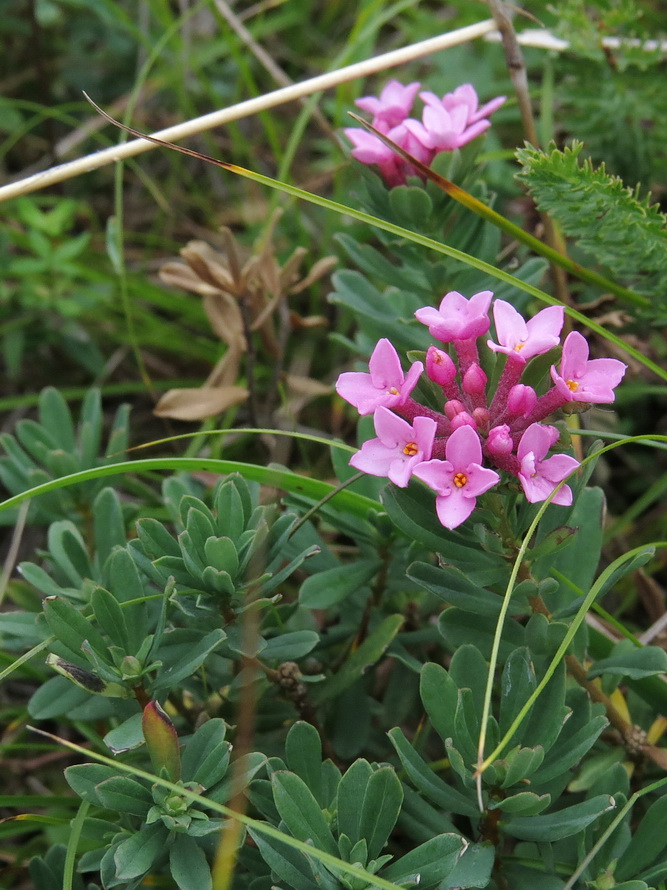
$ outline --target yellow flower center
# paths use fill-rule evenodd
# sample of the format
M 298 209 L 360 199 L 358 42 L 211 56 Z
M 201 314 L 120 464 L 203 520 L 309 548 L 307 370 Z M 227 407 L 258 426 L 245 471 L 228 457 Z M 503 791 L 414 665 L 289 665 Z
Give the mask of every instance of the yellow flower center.
M 457 488 L 461 488 L 466 485 L 468 480 L 467 476 L 463 473 L 456 473 L 453 480 L 454 484 Z
M 525 343 L 524 344 L 523 342 L 518 344 L 514 347 L 514 351 L 516 352 L 520 352 L 525 346 Z
M 579 386 L 578 382 L 575 381 L 570 379 L 570 380 L 566 381 L 567 386 L 572 392 L 576 392 L 578 390 Z
M 395 387 L 391 387 L 387 392 L 386 394 L 399 395 L 400 395 L 400 391 Z
M 405 445 L 403 452 L 404 454 L 410 457 L 415 456 L 418 452 L 418 445 L 414 442 L 410 442 Z

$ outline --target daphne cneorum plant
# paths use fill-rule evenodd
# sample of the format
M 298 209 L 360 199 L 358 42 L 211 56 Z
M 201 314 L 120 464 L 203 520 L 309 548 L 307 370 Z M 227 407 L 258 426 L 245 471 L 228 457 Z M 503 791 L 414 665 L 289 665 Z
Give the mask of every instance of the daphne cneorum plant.
M 627 365 L 616 358 L 589 358 L 589 341 L 577 330 L 563 335 L 564 309 L 555 305 L 531 314 L 510 287 L 495 295 L 485 284 L 450 290 L 433 306 L 450 272 L 423 266 L 422 256 L 400 241 L 402 292 L 394 286 L 398 268 L 367 246 L 350 249 L 372 274 L 340 272 L 337 291 L 355 309 L 359 351 L 370 358 L 367 369 L 335 373 L 337 394 L 359 412 L 361 446 L 348 461 L 349 447 L 332 441 L 335 482 L 321 483 L 313 473 L 209 457 L 205 445 L 196 457 L 121 464 L 125 472 L 175 471 L 160 490 L 133 485 L 122 499 L 111 488 L 89 487 L 91 523 L 34 512 L 48 528 L 47 549 L 20 566 L 24 581 L 15 598 L 22 610 L 0 617 L 3 644 L 23 662 L 33 658 L 31 720 L 84 731 L 91 749 L 63 740 L 84 761 L 68 764 L 61 789 L 72 830 L 66 845 L 45 843 L 29 865 L 36 890 L 164 887 L 209 890 L 224 880 L 232 890 L 425 890 L 590 890 L 659 890 L 667 877 L 663 729 L 665 650 L 628 638 L 613 642 L 584 618 L 591 604 L 650 564 L 657 548 L 645 545 L 617 558 L 598 576 L 603 544 L 604 492 L 588 483 L 596 454 L 575 458 L 559 415 L 612 404 Z M 392 80 L 378 96 L 358 100 L 376 128 L 425 164 L 474 144 L 505 97 L 481 104 L 468 83 L 443 96 Z M 59 437 L 44 430 L 54 393 L 43 396 L 41 422 L 19 428 L 20 449 L 8 434 L 0 467 L 18 501 L 31 495 L 30 479 L 52 485 Z M 354 158 L 379 169 L 375 198 L 398 212 L 427 206 L 427 187 L 376 136 L 348 129 Z M 242 350 L 238 307 L 228 332 L 230 384 L 236 386 Z M 254 294 L 263 323 L 290 290 L 287 274 L 281 289 Z M 99 431 L 73 475 L 110 469 L 99 455 Z M 56 399 L 72 443 L 88 442 Z M 193 269 L 213 256 L 201 245 L 185 254 Z M 483 232 L 470 228 L 471 250 L 482 250 Z M 418 93 L 424 104 L 421 121 L 410 117 Z M 201 471 L 225 475 L 215 485 Z M 214 288 L 229 284 L 222 269 Z

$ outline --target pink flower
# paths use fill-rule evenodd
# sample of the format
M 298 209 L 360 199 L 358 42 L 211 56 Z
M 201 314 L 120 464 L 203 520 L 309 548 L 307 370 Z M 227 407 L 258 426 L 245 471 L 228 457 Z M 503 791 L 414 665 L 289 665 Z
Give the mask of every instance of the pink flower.
M 589 350 L 587 341 L 580 333 L 573 331 L 568 336 L 563 345 L 560 374 L 556 370 L 554 365 L 551 369 L 551 376 L 559 393 L 567 401 L 578 401 L 592 403 L 610 403 L 614 401 L 613 389 L 619 384 L 625 373 L 627 366 L 619 360 L 605 359 L 588 360 Z
M 419 175 L 415 168 L 398 155 L 375 135 L 359 128 L 347 128 L 344 132 L 353 144 L 352 156 L 363 163 L 377 165 L 384 180 L 389 187 L 405 184 L 407 175 Z M 422 145 L 420 141 L 407 130 L 404 124 L 400 124 L 387 131 L 381 126 L 377 127 L 390 139 L 418 160 L 428 165 L 433 157 L 433 152 Z
M 377 344 L 370 358 L 369 367 L 370 374 L 363 372 L 346 372 L 340 375 L 336 384 L 336 390 L 341 397 L 357 408 L 361 415 L 371 414 L 380 407 L 391 408 L 405 405 L 423 370 L 423 363 L 419 361 L 412 364 L 407 374 L 404 375 L 397 352 L 389 340 L 383 338 Z
M 544 460 L 549 448 L 559 439 L 559 431 L 554 427 L 533 423 L 524 433 L 518 445 L 517 456 L 520 464 L 519 479 L 528 501 L 534 503 L 546 500 L 557 485 L 580 465 L 573 457 L 561 453 Z M 552 499 L 552 503 L 568 506 L 572 503 L 572 490 L 565 484 Z
M 474 87 L 470 84 L 463 84 L 450 93 L 445 94 L 440 100 L 433 92 L 420 92 L 420 97 L 426 105 L 433 106 L 441 105 L 448 111 L 458 107 L 465 107 L 467 114 L 467 124 L 469 125 L 481 120 L 497 110 L 506 100 L 505 96 L 498 97 L 490 101 L 481 107 L 478 107 L 479 100 Z
M 438 310 L 432 307 L 425 307 L 414 312 L 417 319 L 428 326 L 430 334 L 437 339 L 446 343 L 454 341 L 476 338 L 486 333 L 490 325 L 488 311 L 493 294 L 491 291 L 482 291 L 468 299 L 453 290 L 443 297 Z
M 376 412 L 374 418 L 375 429 L 378 437 L 363 444 L 361 450 L 351 457 L 350 465 L 371 475 L 378 476 L 386 476 L 399 487 L 406 487 L 415 466 L 431 457 L 437 424 L 433 419 L 422 416 L 415 417 L 412 425 L 383 407 L 379 407 Z
M 412 473 L 437 492 L 436 511 L 441 524 L 450 529 L 456 528 L 470 516 L 476 506 L 476 498 L 494 486 L 501 477 L 494 471 L 481 466 L 482 450 L 479 437 L 472 427 L 465 425 L 455 430 L 447 441 L 445 449 L 446 461 L 435 459 L 420 463 Z
M 389 129 L 401 123 L 408 117 L 420 86 L 417 82 L 404 86 L 396 80 L 390 80 L 382 90 L 379 98 L 369 96 L 358 99 L 355 103 L 361 109 L 373 115 L 373 125 L 380 129 L 383 124 Z
M 423 112 L 423 123 L 412 119 L 405 120 L 405 127 L 416 137 L 423 146 L 437 153 L 445 151 L 452 151 L 463 146 L 486 130 L 490 125 L 490 121 L 482 121 L 475 124 L 471 128 L 466 127 L 466 110 L 462 108 L 453 109 L 450 113 L 441 106 L 435 107 L 427 106 Z
M 545 353 L 558 344 L 564 319 L 564 309 L 558 306 L 551 306 L 542 310 L 526 322 L 512 305 L 502 300 L 496 300 L 493 309 L 499 345 L 488 339 L 487 344 L 491 350 L 515 356 L 526 362 L 535 356 Z

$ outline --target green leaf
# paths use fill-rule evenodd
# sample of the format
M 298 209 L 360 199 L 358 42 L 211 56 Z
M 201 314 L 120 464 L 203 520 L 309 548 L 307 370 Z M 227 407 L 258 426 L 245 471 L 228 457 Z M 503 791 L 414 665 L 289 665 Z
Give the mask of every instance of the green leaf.
M 505 831 L 512 836 L 523 840 L 552 842 L 577 834 L 605 813 L 614 809 L 615 805 L 613 798 L 606 795 L 601 795 L 546 815 L 513 817 L 502 823 Z
M 471 888 L 486 888 L 489 884 L 495 859 L 495 847 L 490 843 L 478 843 L 470 845 L 466 848 L 453 869 L 443 890 L 447 888 L 456 888 L 462 890 L 471 890 Z
M 667 796 L 663 795 L 651 804 L 634 834 L 629 844 L 619 858 L 618 864 L 614 874 L 619 881 L 627 880 L 650 866 L 663 852 L 667 846 L 667 835 L 665 828 L 667 817 Z
M 603 515 L 605 508 L 604 494 L 600 488 L 587 488 L 580 493 L 570 511 L 563 514 L 559 512 L 551 521 L 551 526 L 543 517 L 538 530 L 538 543 L 550 531 L 552 526 L 560 526 L 566 521 L 569 526 L 576 527 L 578 531 L 571 544 L 558 554 L 536 560 L 533 564 L 533 574 L 539 580 L 551 576 L 551 570 L 556 569 L 582 590 L 588 591 L 593 584 L 599 564 L 603 538 Z M 566 592 L 567 604 L 571 601 L 572 595 L 568 588 Z
M 95 789 L 96 794 L 103 807 L 122 813 L 144 817 L 153 804 L 153 799 L 149 790 L 138 781 L 128 776 L 113 776 L 99 783 Z
M 479 811 L 473 795 L 467 797 L 456 789 L 448 785 L 434 773 L 408 741 L 398 727 L 389 731 L 388 736 L 399 756 L 402 765 L 408 777 L 419 791 L 435 804 L 447 812 L 460 814 L 473 818 L 477 818 Z
M 447 530 L 440 526 L 436 517 L 434 496 L 423 485 L 411 484 L 408 488 L 402 489 L 392 485 L 386 486 L 381 493 L 382 502 L 395 525 L 411 540 L 417 541 L 433 552 L 440 554 L 444 563 L 452 563 L 468 577 L 471 582 L 483 586 L 501 581 L 507 577 L 506 561 L 501 557 L 481 551 L 477 541 L 467 540 L 461 532 Z
M 75 431 L 72 416 L 66 401 L 59 391 L 53 387 L 46 387 L 40 394 L 38 402 L 39 408 L 39 423 L 55 437 L 61 450 L 67 452 L 75 452 Z
M 509 788 L 513 785 L 526 779 L 536 771 L 544 760 L 544 749 L 540 746 L 526 748 L 516 748 L 504 756 L 504 759 L 507 765 L 507 771 L 501 785 L 502 788 Z
M 266 645 L 262 651 L 262 661 L 272 660 L 281 662 L 298 660 L 310 652 L 319 642 L 320 638 L 317 632 L 309 630 L 301 630 L 281 634 L 267 640 Z
M 218 647 L 226 637 L 222 629 L 217 628 L 202 637 L 197 631 L 192 633 L 191 644 L 184 655 L 175 661 L 171 661 L 168 644 L 160 648 L 158 657 L 162 659 L 166 669 L 161 670 L 153 686 L 153 693 L 171 688 L 194 674 L 199 669 L 210 653 Z M 170 642 L 169 637 L 165 635 L 165 645 Z M 175 630 L 170 636 L 175 637 Z
M 213 718 L 203 723 L 188 740 L 182 756 L 182 776 L 184 781 L 193 781 L 199 783 L 206 789 L 220 781 L 226 774 L 229 762 L 231 746 L 225 739 L 226 729 L 225 722 L 220 718 Z
M 362 812 L 362 803 L 365 797 L 366 789 L 373 772 L 371 767 L 367 760 L 359 759 L 352 764 L 341 778 L 337 790 L 337 821 L 339 834 L 345 834 L 354 846 L 363 836 L 360 830 L 360 823 Z
M 519 792 L 501 800 L 490 804 L 489 809 L 496 809 L 509 814 L 516 814 L 526 816 L 538 814 L 548 807 L 551 802 L 551 794 L 545 794 L 539 795 L 528 791 Z
M 364 675 L 368 668 L 380 659 L 402 626 L 405 618 L 401 615 L 391 615 L 386 617 L 348 658 L 336 674 L 314 689 L 313 698 L 323 702 L 339 695 L 357 680 Z
M 523 706 L 535 689 L 537 684 L 534 668 L 528 649 L 522 647 L 513 651 L 507 659 L 502 673 L 499 726 L 501 737 L 505 734 Z M 520 727 L 512 740 L 516 743 L 521 743 L 524 736 L 525 724 Z
M 316 847 L 333 855 L 337 855 L 337 848 L 330 829 L 316 800 L 302 779 L 295 774 L 285 771 L 277 771 L 271 778 L 274 794 L 274 800 L 281 818 L 292 835 L 302 841 L 312 841 Z
M 132 654 L 130 647 L 128 632 L 123 612 L 114 596 L 102 587 L 96 587 L 91 593 L 91 603 L 97 622 L 102 630 L 109 636 L 113 643 L 120 647 L 125 653 Z
M 529 740 L 533 744 L 541 746 L 545 753 L 551 749 L 559 735 L 570 711 L 565 706 L 566 676 L 565 666 L 562 661 L 530 711 L 525 723 L 523 738 Z
M 550 781 L 562 775 L 576 763 L 592 746 L 600 734 L 608 724 L 607 718 L 601 715 L 593 718 L 571 735 L 564 733 L 558 744 L 553 746 L 542 765 L 534 777 L 534 783 L 536 784 Z M 566 722 L 565 729 L 569 728 Z
M 117 754 L 132 750 L 139 747 L 144 744 L 144 740 L 142 726 L 142 712 L 137 712 L 108 732 L 103 738 L 104 743 L 112 753 Z
M 45 663 L 51 667 L 87 693 L 113 698 L 128 698 L 132 696 L 130 689 L 121 683 L 106 680 L 101 678 L 98 674 L 85 669 L 76 664 L 71 663 L 54 654 L 49 654 Z
M 433 202 L 423 187 L 416 187 L 401 185 L 391 189 L 388 194 L 390 207 L 395 216 L 401 220 L 401 224 L 409 228 L 416 228 L 421 231 L 424 227 L 425 221 L 429 219 L 433 210 Z
M 139 877 L 146 873 L 163 851 L 167 835 L 167 831 L 161 822 L 143 825 L 140 831 L 120 843 L 116 848 L 113 858 L 116 868 L 116 878 L 123 880 L 131 880 Z
M 501 597 L 471 582 L 468 575 L 455 566 L 451 565 L 443 565 L 438 567 L 424 563 L 417 562 L 410 565 L 407 571 L 407 576 L 421 586 L 430 591 L 449 604 L 457 606 L 467 611 L 496 618 L 500 612 L 501 602 Z
M 582 143 L 577 142 L 561 151 L 551 147 L 548 153 L 530 146 L 517 150 L 517 157 L 523 168 L 517 178 L 527 186 L 539 209 L 553 216 L 567 236 L 574 237 L 579 247 L 611 270 L 615 278 L 627 283 L 641 293 L 650 294 L 662 299 L 667 285 L 667 219 L 657 206 L 639 198 L 639 186 L 634 190 L 626 187 L 620 178 L 607 173 L 603 164 L 597 170 L 587 158 L 581 166 L 578 157 L 583 147 Z
M 359 823 L 359 836 L 367 841 L 368 855 L 371 859 L 376 859 L 384 847 L 397 821 L 403 801 L 403 794 L 401 784 L 393 768 L 386 765 L 373 772 L 367 784 L 362 802 Z
M 427 662 L 422 669 L 420 677 L 420 692 L 423 703 L 433 727 L 444 742 L 448 738 L 454 737 L 454 716 L 458 700 L 458 687 L 445 669 L 437 664 Z
M 468 643 L 478 648 L 482 656 L 488 659 L 491 653 L 497 622 L 488 616 L 476 615 L 455 607 L 451 607 L 443 612 L 439 618 L 438 627 L 441 634 L 452 651 L 456 651 L 460 646 Z M 499 657 L 501 662 L 505 661 L 517 647 L 525 646 L 525 630 L 516 621 L 508 619 L 505 624 L 499 650 Z
M 275 874 L 292 890 L 313 890 L 316 885 L 312 870 L 306 857 L 300 852 L 295 850 L 288 844 L 249 828 L 249 834 L 255 842 L 263 858 Z
M 204 852 L 194 839 L 183 834 L 176 834 L 169 851 L 169 862 L 171 875 L 180 890 L 210 890 L 212 883 L 211 872 Z
M 396 883 L 418 878 L 420 888 L 427 890 L 450 876 L 467 843 L 460 835 L 449 833 L 439 835 L 419 846 L 385 869 L 382 874 L 383 877 Z
M 607 658 L 597 661 L 588 672 L 589 679 L 607 674 L 623 676 L 635 680 L 667 672 L 667 652 L 655 646 L 646 646 L 642 648 L 633 648 L 626 651 L 622 651 Z
M 64 772 L 65 779 L 74 792 L 87 802 L 99 806 L 103 806 L 97 794 L 97 786 L 106 780 L 117 777 L 118 773 L 111 767 L 101 764 L 88 763 L 74 765 L 66 768 Z
M 93 516 L 96 554 L 100 565 L 104 564 L 115 546 L 124 547 L 126 543 L 125 524 L 119 497 L 113 488 L 105 487 L 97 495 L 93 504 Z
M 286 762 L 289 769 L 301 778 L 307 786 L 320 806 L 324 807 L 326 803 L 322 799 L 322 745 L 319 733 L 312 725 L 303 721 L 297 721 L 289 730 L 285 743 L 285 752 Z
M 108 651 L 108 646 L 99 632 L 78 610 L 62 597 L 49 597 L 44 600 L 44 616 L 52 634 L 75 654 L 80 657 L 82 644 L 85 639 L 104 661 Z
M 59 676 L 51 678 L 41 685 L 32 696 L 28 705 L 28 712 L 35 720 L 46 720 L 68 714 L 74 709 L 91 701 L 91 694 L 74 685 L 63 677 Z
M 347 597 L 369 584 L 383 564 L 379 559 L 356 561 L 348 565 L 342 565 L 313 575 L 306 579 L 302 585 L 299 594 L 299 601 L 304 607 L 314 609 L 326 609 L 340 602 Z

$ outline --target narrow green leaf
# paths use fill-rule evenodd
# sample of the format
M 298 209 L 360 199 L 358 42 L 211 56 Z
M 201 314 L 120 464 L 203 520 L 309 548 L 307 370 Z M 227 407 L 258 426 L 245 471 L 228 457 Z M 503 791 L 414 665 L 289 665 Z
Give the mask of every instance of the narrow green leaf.
M 554 813 L 543 815 L 512 817 L 507 821 L 503 821 L 503 828 L 508 834 L 521 840 L 553 842 L 577 834 L 601 816 L 615 808 L 614 799 L 606 795 L 600 795 L 590 799 L 562 809 Z
M 330 829 L 316 800 L 302 779 L 295 774 L 285 771 L 277 771 L 272 777 L 275 803 L 281 818 L 292 835 L 302 841 L 311 841 L 320 849 L 334 856 L 337 854 L 337 848 Z
M 405 737 L 400 729 L 394 727 L 388 734 L 390 740 L 397 752 L 408 777 L 419 791 L 435 804 L 448 812 L 477 818 L 479 812 L 473 793 L 468 797 L 446 783 L 429 768 Z
M 128 654 L 134 654 L 131 650 L 125 618 L 123 611 L 114 596 L 102 587 L 96 587 L 91 594 L 91 603 L 97 623 L 113 642 Z
M 458 687 L 449 674 L 441 665 L 427 662 L 422 669 L 420 677 L 420 692 L 423 703 L 433 727 L 444 742 L 448 738 L 453 737 L 454 729 L 454 719 L 458 698 Z
M 340 780 L 337 790 L 337 817 L 339 834 L 347 835 L 353 846 L 361 839 L 360 823 L 362 814 L 362 804 L 364 800 L 367 787 L 373 772 L 371 767 L 366 759 L 358 759 L 349 767 Z
M 312 575 L 303 582 L 299 594 L 299 601 L 304 607 L 314 609 L 325 609 L 337 604 L 347 597 L 369 584 L 380 568 L 383 563 L 379 560 L 359 560 L 347 565 L 343 565 Z
M 634 680 L 667 672 L 667 651 L 655 646 L 646 646 L 642 648 L 633 647 L 596 662 L 587 673 L 589 679 L 607 674 L 624 676 Z
M 289 769 L 301 778 L 307 786 L 320 806 L 324 807 L 325 803 L 322 799 L 322 745 L 319 733 L 312 725 L 303 721 L 297 721 L 290 729 L 285 742 L 285 752 L 286 762 Z
M 368 848 L 368 856 L 375 860 L 381 853 L 397 821 L 403 801 L 403 794 L 401 784 L 393 768 L 386 765 L 373 772 L 368 782 L 362 804 L 359 825 L 359 835 L 366 840 Z
M 208 788 L 220 781 L 226 774 L 229 762 L 231 746 L 225 739 L 226 728 L 224 720 L 220 718 L 213 718 L 203 723 L 187 741 L 182 757 L 182 775 L 184 781 L 193 781 L 201 784 L 204 788 Z
M 417 879 L 420 887 L 429 888 L 448 878 L 454 869 L 458 860 L 467 844 L 464 838 L 457 834 L 450 833 L 439 835 L 419 846 L 385 869 L 383 876 L 396 883 Z
M 629 844 L 620 857 L 614 876 L 620 881 L 628 880 L 650 866 L 667 847 L 667 834 L 664 829 L 667 822 L 667 796 L 663 795 L 651 804 L 634 834 Z

